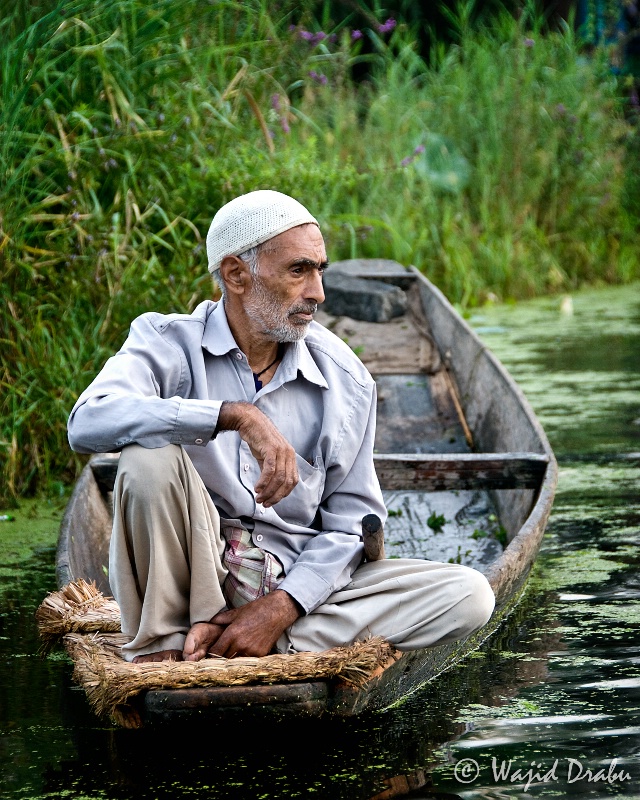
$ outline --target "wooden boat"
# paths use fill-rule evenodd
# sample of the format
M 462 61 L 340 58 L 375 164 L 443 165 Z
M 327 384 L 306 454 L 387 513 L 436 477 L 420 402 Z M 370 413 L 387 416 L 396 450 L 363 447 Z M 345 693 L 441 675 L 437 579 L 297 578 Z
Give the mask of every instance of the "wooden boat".
M 496 609 L 490 622 L 477 635 L 453 644 L 396 655 L 357 689 L 341 680 L 316 680 L 282 684 L 151 690 L 145 693 L 139 707 L 142 722 L 218 718 L 226 712 L 237 714 L 250 706 L 252 713 L 353 715 L 368 709 L 382 709 L 399 701 L 471 652 L 498 627 L 517 603 L 537 554 L 553 501 L 558 469 L 546 436 L 523 394 L 502 365 L 443 296 L 417 269 L 382 260 L 357 260 L 332 264 L 331 273 L 341 272 L 358 279 L 373 279 L 400 287 L 407 299 L 408 312 L 386 323 L 367 322 L 324 314 L 323 321 L 354 348 L 376 378 L 379 397 L 375 463 L 390 514 L 385 530 L 386 556 L 409 556 L 471 564 L 486 574 L 496 595 Z M 94 581 L 105 594 L 111 594 L 106 571 L 111 524 L 111 493 L 117 467 L 117 453 L 91 457 L 72 494 L 62 523 L 57 553 L 57 580 L 59 587 L 81 578 Z

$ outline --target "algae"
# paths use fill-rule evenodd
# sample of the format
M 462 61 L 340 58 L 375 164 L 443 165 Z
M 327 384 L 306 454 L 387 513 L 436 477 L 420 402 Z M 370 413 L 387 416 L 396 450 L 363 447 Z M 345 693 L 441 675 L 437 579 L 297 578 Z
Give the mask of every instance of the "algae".
M 542 585 L 548 590 L 557 590 L 569 587 L 574 588 L 584 586 L 598 585 L 609 580 L 615 571 L 627 568 L 627 564 L 616 561 L 590 548 L 562 553 L 545 559 L 542 572 L 539 579 Z
M 10 510 L 16 521 L 0 522 L 0 576 L 10 577 L 15 575 L 35 553 L 54 548 L 57 541 L 59 527 L 62 518 L 65 500 L 61 497 L 54 500 L 28 499 L 20 501 L 18 508 Z

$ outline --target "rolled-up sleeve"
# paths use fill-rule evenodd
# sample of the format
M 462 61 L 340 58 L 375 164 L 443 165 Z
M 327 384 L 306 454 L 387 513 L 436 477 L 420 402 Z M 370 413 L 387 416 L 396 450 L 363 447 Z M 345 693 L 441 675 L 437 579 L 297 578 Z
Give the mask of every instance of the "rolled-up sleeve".
M 326 480 L 319 509 L 321 531 L 311 538 L 289 570 L 279 588 L 284 589 L 309 613 L 326 600 L 332 593 L 346 587 L 363 556 L 362 533 L 362 519 L 366 514 L 376 513 L 384 524 L 387 514 L 373 462 L 373 452 L 375 433 L 376 399 L 374 382 L 364 388 L 353 407 L 341 435 L 337 437 L 335 447 L 327 464 Z
M 172 444 L 206 445 L 213 435 L 218 419 L 221 402 L 188 398 L 190 373 L 183 353 L 163 336 L 161 331 L 153 323 L 153 315 L 144 315 L 133 322 L 128 337 L 120 351 L 107 361 L 100 373 L 78 399 L 68 420 L 68 437 L 71 448 L 77 452 L 88 453 L 114 451 L 134 442 L 149 448 L 157 448 Z

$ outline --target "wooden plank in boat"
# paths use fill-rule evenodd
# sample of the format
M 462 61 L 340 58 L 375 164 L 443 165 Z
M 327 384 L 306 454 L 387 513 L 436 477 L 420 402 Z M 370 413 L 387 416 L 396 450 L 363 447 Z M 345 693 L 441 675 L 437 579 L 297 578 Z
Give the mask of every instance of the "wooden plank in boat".
M 368 322 L 344 317 L 334 317 L 320 310 L 315 319 L 348 344 L 360 358 L 374 377 L 387 374 L 412 374 L 433 372 L 439 365 L 440 359 L 433 342 L 423 336 L 411 317 L 406 314 L 385 323 Z
M 186 689 L 155 690 L 148 693 L 145 699 L 145 711 L 160 719 L 164 713 L 170 715 L 174 712 L 198 710 L 200 715 L 208 709 L 215 715 L 221 707 L 228 708 L 238 707 L 246 711 L 247 707 L 264 705 L 275 706 L 285 704 L 289 708 L 293 703 L 296 711 L 309 714 L 320 713 L 325 709 L 328 692 L 328 685 L 326 681 L 309 682 L 269 685 L 249 685 L 222 687 L 193 687 Z
M 330 271 L 342 272 L 354 277 L 379 280 L 396 285 L 403 289 L 409 288 L 415 281 L 415 274 L 407 267 L 393 260 L 374 258 L 370 259 L 349 259 L 331 263 Z
M 375 450 L 379 453 L 463 453 L 469 450 L 464 431 L 450 396 L 443 388 L 441 375 L 405 375 L 378 375 L 376 379 L 378 396 Z
M 426 491 L 461 489 L 491 489 L 538 488 L 549 461 L 548 455 L 533 453 L 487 453 L 443 452 L 439 451 L 432 455 L 424 453 L 375 453 L 374 458 L 376 469 L 381 485 L 386 489 L 419 489 Z M 93 458 L 90 466 L 99 485 L 108 491 L 112 490 L 117 468 L 117 459 L 112 457 Z
M 425 454 L 405 454 L 390 453 L 374 455 L 376 470 L 382 487 L 386 489 L 414 488 L 429 491 L 460 489 L 508 489 L 525 488 L 534 489 L 539 487 L 549 462 L 549 455 L 534 453 L 442 453 L 432 456 Z

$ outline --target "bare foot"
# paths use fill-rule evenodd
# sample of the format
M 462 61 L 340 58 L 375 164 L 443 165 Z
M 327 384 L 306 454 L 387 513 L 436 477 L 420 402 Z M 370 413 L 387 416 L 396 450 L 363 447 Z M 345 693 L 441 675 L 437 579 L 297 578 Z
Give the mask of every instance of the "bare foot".
M 183 656 L 182 651 L 175 649 L 170 649 L 138 656 L 133 659 L 133 663 L 139 664 L 142 663 L 156 662 L 171 661 L 183 661 Z
M 219 625 L 207 622 L 201 622 L 193 624 L 186 637 L 184 649 L 182 654 L 184 661 L 199 661 L 207 655 L 209 648 L 213 646 L 224 630 L 224 626 Z

